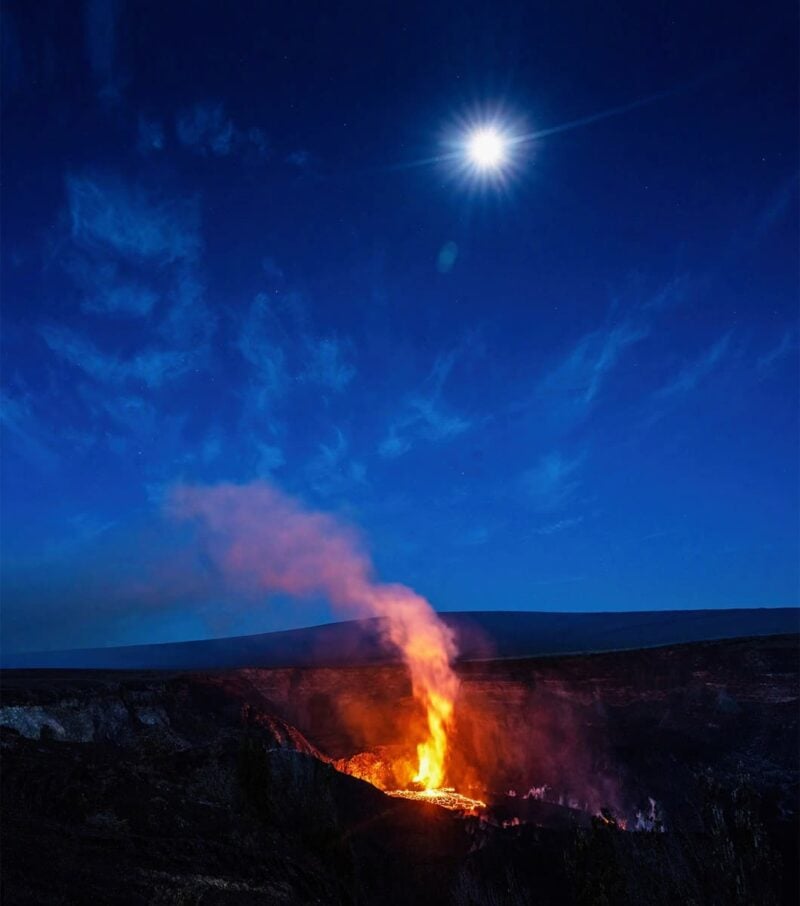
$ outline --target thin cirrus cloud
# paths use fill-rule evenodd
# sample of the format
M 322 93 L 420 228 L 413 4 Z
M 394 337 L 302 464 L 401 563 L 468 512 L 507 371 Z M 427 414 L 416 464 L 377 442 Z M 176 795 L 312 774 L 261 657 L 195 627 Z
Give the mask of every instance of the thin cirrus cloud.
M 341 429 L 335 428 L 335 438 L 332 443 L 320 443 L 316 455 L 311 459 L 306 468 L 306 474 L 309 484 L 318 495 L 325 497 L 346 493 L 365 485 L 366 479 L 366 468 L 363 463 L 351 458 L 348 440 Z
M 299 169 L 305 168 L 311 163 L 311 154 L 305 150 L 297 150 L 289 153 L 286 157 L 286 162 L 291 165 Z
M 284 348 L 286 332 L 274 302 L 262 292 L 255 297 L 240 325 L 236 345 L 239 352 L 249 365 L 255 375 L 254 403 L 257 410 L 281 400 L 288 389 L 290 378 Z
M 706 351 L 688 363 L 676 374 L 674 378 L 661 387 L 656 393 L 657 399 L 670 399 L 692 391 L 705 379 L 714 372 L 729 354 L 731 343 L 731 333 L 728 332 L 715 341 Z
M 785 330 L 778 342 L 757 358 L 756 365 L 757 371 L 761 379 L 770 375 L 779 364 L 797 350 L 798 344 L 797 331 L 793 328 Z
M 90 173 L 66 177 L 68 233 L 62 247 L 62 265 L 78 292 L 82 310 L 93 315 L 147 321 L 127 354 L 105 348 L 102 331 L 93 320 L 83 322 L 80 332 L 64 324 L 48 323 L 40 328 L 40 334 L 52 352 L 96 381 L 121 385 L 131 383 L 155 389 L 201 365 L 207 355 L 217 319 L 204 300 L 205 288 L 197 263 L 202 246 L 197 208 L 194 202 L 156 199 L 142 188 L 111 177 Z
M 82 296 L 81 306 L 83 310 L 92 313 L 131 317 L 143 317 L 149 314 L 159 301 L 159 293 L 140 279 L 122 275 L 119 263 L 107 257 L 89 257 L 77 254 L 67 259 L 65 265 L 66 269 Z
M 307 337 L 305 341 L 306 355 L 306 365 L 300 379 L 338 393 L 344 390 L 356 375 L 356 368 L 346 358 L 350 351 L 349 344 L 343 343 L 334 336 L 317 338 Z
M 546 536 L 553 535 L 575 527 L 583 522 L 584 517 L 580 515 L 577 516 L 564 518 L 553 521 L 534 529 L 534 534 Z
M 556 450 L 542 456 L 535 466 L 522 474 L 522 485 L 529 499 L 536 509 L 542 512 L 551 512 L 559 510 L 572 500 L 576 491 L 580 484 L 578 473 L 583 461 L 579 458 L 567 458 Z
M 293 386 L 308 385 L 338 394 L 345 390 L 355 376 L 357 370 L 352 362 L 352 342 L 333 336 L 317 336 L 305 330 L 299 313 L 297 300 L 290 298 L 288 302 L 280 303 L 265 293 L 260 293 L 256 297 L 241 322 L 236 345 L 243 358 L 248 362 L 256 377 L 255 406 L 260 409 L 281 401 Z
M 593 331 L 586 334 L 572 347 L 564 359 L 545 375 L 538 385 L 535 398 L 558 410 L 562 414 L 575 420 L 585 416 L 596 401 L 605 381 L 629 349 L 649 336 L 649 327 L 626 320 L 612 327 Z
M 167 300 L 165 316 L 173 319 L 178 311 L 190 308 L 193 322 L 200 320 L 213 326 L 214 318 L 202 299 L 204 287 L 199 275 L 198 257 L 202 246 L 196 204 L 156 201 L 140 188 L 130 186 L 121 181 L 95 175 L 68 176 L 66 183 L 69 230 L 63 258 L 64 268 L 78 291 L 82 310 L 95 314 L 141 318 L 150 315 L 163 299 Z M 199 340 L 194 330 L 186 341 L 196 344 Z
M 245 385 L 240 430 L 252 439 L 253 461 L 256 475 L 267 478 L 287 463 L 283 448 L 275 440 L 285 437 L 287 425 L 275 419 L 302 411 L 310 391 L 317 393 L 315 404 L 332 402 L 333 397 L 342 395 L 355 377 L 356 369 L 352 361 L 353 345 L 350 339 L 316 334 L 311 325 L 306 303 L 301 295 L 295 292 L 284 292 L 279 295 L 259 293 L 238 322 L 235 346 L 251 374 Z M 309 486 L 319 495 L 326 497 L 363 485 L 366 472 L 364 465 L 351 459 L 346 438 L 340 429 L 334 428 L 334 440 L 318 444 L 315 452 L 302 468 Z M 271 259 L 266 273 L 283 281 L 283 273 Z M 263 439 L 265 414 L 268 418 L 270 437 Z
M 197 210 L 193 203 L 172 203 L 156 202 L 142 189 L 128 185 L 122 181 L 93 175 L 67 177 L 67 196 L 71 238 L 78 247 L 87 252 L 117 256 L 134 264 L 146 262 L 161 266 L 189 259 L 196 260 L 201 248 Z
M 164 294 L 167 304 L 162 319 L 158 325 L 157 332 L 166 342 L 187 350 L 202 350 L 208 347 L 217 326 L 218 318 L 205 301 L 205 286 L 196 267 L 191 263 L 184 263 L 173 269 L 168 286 Z
M 87 447 L 105 447 L 129 461 L 135 455 L 138 468 L 144 470 L 151 481 L 162 475 L 165 469 L 183 468 L 196 463 L 206 464 L 212 460 L 217 451 L 213 444 L 217 437 L 213 430 L 204 437 L 194 437 L 188 448 L 184 442 L 187 414 L 180 411 L 167 412 L 150 388 L 124 385 L 111 385 L 85 381 L 77 384 L 83 411 L 88 414 L 93 431 L 83 435 Z M 80 435 L 72 439 L 70 452 L 74 452 L 81 439 Z
M 512 411 L 534 410 L 549 417 L 556 425 L 574 425 L 588 418 L 598 404 L 612 377 L 637 346 L 650 338 L 653 332 L 653 319 L 664 312 L 686 302 L 691 282 L 685 277 L 676 277 L 663 285 L 657 292 L 645 294 L 636 289 L 638 301 L 625 307 L 614 304 L 616 318 L 613 323 L 583 333 L 545 373 L 536 384 L 533 393 L 521 402 L 512 405 Z
M 176 134 L 181 145 L 198 154 L 206 156 L 226 157 L 236 152 L 247 151 L 254 152 L 260 157 L 267 157 L 270 151 L 265 132 L 256 126 L 245 130 L 238 128 L 227 114 L 222 103 L 198 103 L 179 113 L 176 119 Z
M 100 388 L 87 382 L 80 389 L 81 397 L 97 420 L 104 420 L 107 424 L 109 435 L 114 433 L 139 441 L 149 438 L 154 439 L 159 437 L 160 420 L 157 408 L 152 401 L 139 394 L 120 391 L 109 394 L 105 387 Z
M 39 468 L 47 470 L 55 465 L 57 458 L 53 448 L 56 439 L 50 436 L 43 420 L 38 417 L 33 410 L 29 396 L 25 394 L 12 395 L 5 392 L 0 392 L 0 426 L 4 435 L 13 438 L 16 448 L 22 452 L 26 458 L 36 464 Z
M 66 327 L 51 324 L 41 327 L 41 335 L 47 346 L 63 360 L 100 382 L 116 384 L 131 382 L 141 384 L 152 389 L 162 386 L 165 382 L 179 377 L 198 365 L 198 353 L 152 348 L 146 349 L 126 358 L 102 351 L 82 335 Z
M 451 410 L 442 400 L 444 386 L 454 366 L 459 354 L 457 350 L 438 357 L 431 371 L 418 392 L 407 397 L 398 416 L 391 422 L 386 436 L 379 445 L 378 452 L 383 458 L 392 459 L 404 455 L 420 440 L 435 442 L 447 441 L 461 435 L 472 427 L 472 421 Z

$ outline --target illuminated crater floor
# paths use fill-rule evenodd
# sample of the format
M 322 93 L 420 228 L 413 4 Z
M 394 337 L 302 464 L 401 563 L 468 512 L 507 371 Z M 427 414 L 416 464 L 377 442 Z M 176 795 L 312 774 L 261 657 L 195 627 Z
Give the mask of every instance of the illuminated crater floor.
M 485 802 L 472 798 L 456 792 L 453 788 L 439 788 L 441 789 L 417 790 L 399 790 L 385 791 L 387 795 L 394 797 L 429 802 L 448 809 L 467 812 L 487 807 Z

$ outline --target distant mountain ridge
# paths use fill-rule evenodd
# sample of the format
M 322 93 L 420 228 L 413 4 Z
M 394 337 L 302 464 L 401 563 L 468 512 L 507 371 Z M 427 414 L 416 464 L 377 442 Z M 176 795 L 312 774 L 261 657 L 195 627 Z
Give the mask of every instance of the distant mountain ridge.
M 544 655 L 640 648 L 705 640 L 800 633 L 800 608 L 756 608 L 752 609 L 575 613 L 511 611 L 453 612 L 439 614 L 455 632 L 460 659 L 495 658 L 517 658 Z M 199 670 L 244 667 L 279 667 L 336 666 L 396 660 L 396 654 L 382 642 L 380 620 L 373 619 L 327 624 L 299 629 L 236 637 L 147 645 L 9 654 L 3 657 L 2 668 L 179 669 Z

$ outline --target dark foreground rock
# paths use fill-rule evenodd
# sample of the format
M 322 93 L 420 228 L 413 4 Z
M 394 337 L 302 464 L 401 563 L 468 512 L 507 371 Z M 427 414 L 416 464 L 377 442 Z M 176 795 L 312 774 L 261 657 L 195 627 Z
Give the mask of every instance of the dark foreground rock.
M 344 753 L 355 729 L 333 705 L 339 699 L 358 705 L 404 704 L 408 696 L 400 672 L 306 674 L 256 671 L 203 675 L 13 672 L 2 677 L 2 902 L 13 904 L 307 904 L 638 904 L 794 904 L 797 890 L 797 637 L 662 648 L 657 657 L 634 652 L 542 661 L 484 662 L 462 668 L 463 693 L 476 726 L 460 741 L 480 760 L 508 734 L 488 818 L 460 818 L 431 805 L 387 797 L 372 786 L 335 770 L 323 743 L 334 741 Z M 598 749 L 585 765 L 619 777 L 618 800 L 657 787 L 658 810 L 636 831 L 622 829 L 621 807 L 613 803 L 601 814 L 503 792 L 501 780 L 539 781 L 536 764 L 543 761 L 553 784 L 560 752 L 568 785 L 579 795 L 579 781 L 568 776 L 579 743 Z M 525 717 L 542 721 L 534 752 L 523 747 Z M 394 722 L 388 718 L 377 726 L 389 745 Z

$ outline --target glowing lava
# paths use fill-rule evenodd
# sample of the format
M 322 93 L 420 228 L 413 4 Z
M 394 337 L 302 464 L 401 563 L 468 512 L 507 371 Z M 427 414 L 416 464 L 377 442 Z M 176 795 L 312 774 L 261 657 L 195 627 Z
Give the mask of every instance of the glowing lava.
M 428 735 L 417 744 L 417 769 L 409 780 L 427 790 L 441 789 L 445 781 L 448 737 L 452 724 L 455 701 L 458 693 L 458 680 L 451 666 L 456 651 L 451 630 L 440 620 L 426 600 L 404 586 L 381 586 L 372 590 L 373 606 L 387 621 L 389 638 L 398 647 L 409 670 L 413 696 L 425 710 Z
M 420 791 L 412 790 L 401 790 L 385 791 L 387 795 L 394 797 L 428 802 L 451 810 L 475 813 L 478 809 L 486 808 L 486 803 L 481 800 L 471 798 L 457 792 L 452 788 L 441 788 L 437 789 L 428 789 Z

